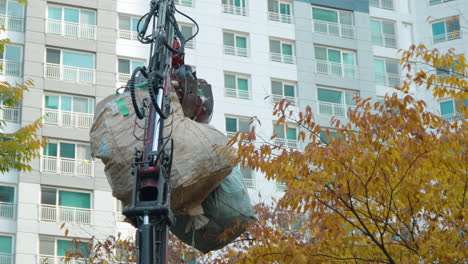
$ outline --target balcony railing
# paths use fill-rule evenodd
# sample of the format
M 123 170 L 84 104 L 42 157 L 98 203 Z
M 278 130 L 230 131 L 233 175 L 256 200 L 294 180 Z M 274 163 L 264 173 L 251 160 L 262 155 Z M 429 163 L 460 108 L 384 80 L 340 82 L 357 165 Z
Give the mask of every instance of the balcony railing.
M 277 53 L 270 52 L 270 57 L 271 61 L 279 62 L 289 64 L 295 64 L 295 56 L 288 55 Z
M 272 102 L 275 103 L 279 102 L 284 99 L 286 99 L 286 101 L 290 103 L 294 106 L 297 105 L 297 98 L 295 97 L 286 96 L 273 94 L 271 97 L 272 97 Z
M 372 43 L 375 45 L 392 48 L 397 48 L 397 39 L 395 35 L 382 34 L 378 33 L 372 33 Z
M 59 20 L 47 19 L 47 33 L 50 34 L 59 35 L 69 37 L 74 37 L 82 39 L 87 39 L 96 40 L 96 26 L 94 25 L 81 24 Z
M 66 258 L 67 257 L 61 256 L 54 256 L 44 255 L 40 255 L 39 257 L 38 264 L 84 264 L 89 263 L 84 259 L 70 259 L 67 263 Z
M 350 25 L 339 24 L 325 21 L 317 20 L 313 20 L 314 32 L 318 33 L 336 36 L 346 38 L 355 38 L 354 27 Z
M 91 69 L 81 68 L 56 64 L 47 63 L 45 67 L 45 78 L 49 79 L 58 80 L 68 81 L 80 83 L 95 83 L 95 70 Z
M 274 140 L 274 144 L 278 146 L 281 146 L 291 148 L 297 149 L 298 148 L 298 144 L 297 140 L 292 140 L 280 138 L 275 138 Z
M 279 191 L 283 191 L 287 190 L 287 188 L 286 184 L 278 182 L 276 184 L 276 189 Z
M 273 12 L 268 12 L 268 19 L 272 21 L 275 21 L 290 24 L 294 23 L 293 16 L 290 15 Z
M 376 7 L 379 8 L 392 10 L 394 9 L 393 4 L 393 0 L 370 0 L 370 6 Z
M 134 31 L 124 30 L 119 30 L 119 38 L 124 39 L 133 40 L 137 40 L 138 33 Z
M 14 17 L 7 16 L 3 15 L 0 15 L 0 24 L 5 26 L 5 29 L 9 31 L 14 31 L 23 32 L 24 28 L 24 18 Z
M 329 75 L 346 78 L 352 79 L 356 79 L 357 77 L 357 67 L 354 65 L 338 63 L 328 62 L 329 61 L 316 60 L 316 69 L 317 73 Z
M 195 49 L 195 39 L 194 39 L 190 40 L 190 41 L 186 43 L 185 48 L 194 49 Z
M 118 73 L 117 77 L 118 81 L 119 82 L 123 83 L 127 83 L 131 76 L 131 74 L 122 73 Z
M 2 120 L 8 122 L 19 123 L 20 121 L 20 109 L 18 108 L 13 108 L 2 106 L 0 106 L 0 120 Z
M 248 14 L 247 8 L 243 7 L 234 6 L 234 5 L 223 4 L 222 7 L 224 13 L 232 14 L 236 15 L 247 16 Z
M 434 5 L 443 3 L 453 1 L 455 0 L 429 0 L 429 5 Z
M 247 91 L 235 89 L 229 88 L 225 88 L 225 96 L 227 97 L 231 97 L 243 99 L 251 99 L 251 91 Z
M 350 110 L 354 109 L 354 106 L 347 105 L 341 104 L 337 104 L 326 102 L 319 101 L 318 103 L 319 107 L 319 114 L 332 116 L 341 117 L 346 117 L 348 116 L 347 112 Z
M 63 222 L 75 224 L 86 224 L 88 225 L 92 223 L 92 210 L 88 209 L 72 207 L 61 206 L 47 205 L 41 205 L 41 221 L 56 222 Z
M 41 169 L 42 172 L 61 174 L 69 175 L 82 176 L 94 176 L 94 161 L 84 160 L 79 160 L 64 158 L 49 156 L 42 156 L 41 161 L 42 168 Z
M 461 32 L 460 30 L 456 30 L 456 31 L 449 32 L 445 34 L 434 35 L 433 37 L 433 41 L 434 43 L 438 43 L 452 40 L 461 38 Z
M 244 178 L 244 184 L 245 184 L 247 188 L 253 188 L 254 190 L 255 186 L 255 180 L 252 178 Z
M 249 56 L 248 51 L 246 48 L 241 48 L 232 46 L 224 45 L 224 54 L 231 55 L 233 55 L 243 57 L 247 57 Z
M 376 76 L 376 83 L 379 84 L 391 87 L 398 86 L 400 85 L 400 76 L 395 74 L 383 73 L 378 73 L 377 71 Z
M 15 205 L 14 203 L 10 203 L 0 202 L 0 217 L 12 218 L 14 217 Z
M 83 128 L 87 129 L 91 128 L 93 121 L 93 114 L 74 112 L 57 110 L 53 109 L 47 109 L 47 107 L 44 111 L 45 116 L 44 121 L 45 124 L 50 124 L 64 127 Z
M 464 115 L 462 113 L 456 112 L 455 113 L 447 114 L 441 116 L 443 120 L 445 120 L 451 122 L 457 121 L 460 120 L 465 119 Z
M 3 74 L 7 75 L 18 76 L 18 77 L 22 76 L 22 64 L 21 62 L 13 61 L 8 60 L 0 59 L 0 63 L 1 69 L 0 73 Z
M 175 4 L 184 6 L 193 7 L 193 1 L 191 0 L 175 0 L 175 2 L 174 0 Z
M 5 253 L 0 253 L 0 264 L 13 264 L 13 258 L 14 260 L 13 254 Z

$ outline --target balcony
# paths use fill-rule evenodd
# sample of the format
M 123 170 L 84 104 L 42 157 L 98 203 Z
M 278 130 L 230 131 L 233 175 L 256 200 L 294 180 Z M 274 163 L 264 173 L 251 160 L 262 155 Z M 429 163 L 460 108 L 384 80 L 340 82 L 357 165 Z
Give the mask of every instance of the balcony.
M 243 7 L 234 6 L 234 5 L 223 4 L 222 7 L 223 13 L 232 14 L 237 15 L 246 16 L 248 15 L 247 8 Z
M 186 41 L 185 48 L 194 49 L 195 49 L 195 39 L 193 39 L 188 42 L 187 43 Z
M 316 69 L 317 73 L 339 77 L 352 79 L 356 79 L 357 77 L 357 67 L 354 65 L 338 63 L 328 62 L 329 61 L 316 60 Z
M 175 0 L 175 2 L 174 0 L 175 4 L 184 6 L 193 7 L 193 1 L 191 0 Z
M 94 176 L 94 161 L 84 160 L 79 160 L 64 158 L 48 156 L 41 156 L 41 172 L 69 175 L 78 176 Z
M 394 9 L 393 4 L 393 0 L 370 0 L 370 6 L 371 6 L 384 9 L 392 10 Z
M 12 17 L 7 16 L 3 15 L 0 15 L 0 24 L 5 26 L 5 29 L 8 31 L 12 31 L 23 32 L 24 28 L 24 18 Z
M 119 38 L 123 39 L 132 40 L 137 40 L 138 38 L 138 33 L 134 31 L 123 30 L 119 30 Z
M 14 203 L 10 203 L 0 202 L 0 217 L 9 218 L 13 218 L 14 216 L 15 209 L 15 205 Z M 2 263 L 0 260 L 0 264 Z
M 456 39 L 460 39 L 461 37 L 461 31 L 460 30 L 449 32 L 445 34 L 434 35 L 433 38 L 433 43 L 438 43 L 452 40 Z
M 273 103 L 277 103 L 284 99 L 292 105 L 294 106 L 298 104 L 297 102 L 297 98 L 295 97 L 285 96 L 281 95 L 277 95 L 273 94 L 272 96 L 271 94 L 272 101 Z
M 429 5 L 434 5 L 443 3 L 453 1 L 455 0 L 429 0 L 428 3 L 429 1 Z
M 400 86 L 401 82 L 400 80 L 400 76 L 395 74 L 383 73 L 378 73 L 377 71 L 376 76 L 376 80 L 377 84 L 379 84 L 391 87 L 398 86 Z
M 13 264 L 14 257 L 13 254 L 5 253 L 0 253 L 0 264 Z
M 62 256 L 54 256 L 44 255 L 40 255 L 39 257 L 38 264 L 86 264 L 88 263 L 87 260 L 83 259 L 71 259 L 68 261 L 66 261 L 66 257 Z M 4 264 L 2 263 L 0 262 L 0 264 Z
M 355 38 L 355 33 L 354 28 L 353 26 L 340 24 L 324 21 L 317 20 L 313 20 L 313 24 L 314 30 L 317 33 L 331 35 L 346 38 Z
M 68 37 L 73 37 L 81 39 L 85 39 L 96 40 L 96 25 L 90 25 L 68 22 L 60 20 L 56 20 L 48 19 L 47 22 L 47 29 L 46 33 L 49 34 L 58 35 Z
M 16 76 L 21 77 L 22 75 L 22 63 L 16 61 L 12 61 L 8 60 L 0 59 L 0 64 L 2 68 L 1 69 L 0 73 L 6 75 Z
M 293 16 L 290 15 L 273 12 L 268 12 L 268 19 L 272 21 L 275 21 L 290 24 L 294 23 Z
M 298 148 L 298 144 L 297 140 L 291 140 L 280 138 L 275 138 L 274 141 L 274 145 L 297 149 Z
M 251 91 L 238 90 L 238 89 L 225 88 L 225 97 L 230 97 L 244 99 L 250 100 L 251 98 Z
M 13 108 L 2 106 L 1 105 L 0 114 L 0 120 L 7 122 L 19 123 L 20 121 L 20 109 L 17 107 Z
M 255 189 L 255 180 L 251 178 L 244 178 L 244 183 L 248 189 L 249 188 Z
M 131 77 L 131 74 L 122 73 L 118 73 L 117 78 L 118 82 L 123 83 L 125 83 L 126 84 Z
M 40 217 L 41 221 L 53 222 L 57 222 L 61 223 L 63 222 L 75 224 L 83 224 L 88 225 L 92 224 L 92 210 L 88 209 L 72 207 L 61 206 L 47 205 L 41 204 Z
M 276 53 L 270 52 L 270 57 L 271 61 L 279 62 L 289 64 L 295 64 L 295 56 L 282 54 L 278 53 Z
M 372 33 L 372 43 L 375 45 L 391 48 L 397 48 L 397 39 L 395 35 L 382 34 L 378 33 Z
M 352 106 L 341 104 L 337 104 L 326 102 L 319 101 L 318 103 L 319 109 L 319 114 L 332 116 L 341 117 L 346 117 L 348 116 L 347 112 L 350 110 L 354 109 L 354 106 Z
M 287 188 L 286 184 L 278 182 L 276 184 L 276 190 L 281 191 L 286 191 L 287 189 Z
M 90 84 L 95 83 L 95 70 L 91 69 L 81 68 L 56 64 L 47 63 L 45 66 L 45 78 L 47 79 L 67 81 L 81 83 L 88 83 Z
M 93 114 L 83 113 L 64 111 L 52 109 L 45 109 L 44 112 L 45 116 L 44 121 L 45 124 L 57 125 L 62 127 L 81 128 L 88 129 L 92 127 L 93 121 Z
M 232 46 L 224 45 L 224 54 L 238 56 L 243 57 L 247 57 L 249 56 L 248 51 L 246 48 L 241 48 Z
M 462 113 L 456 112 L 455 113 L 447 114 L 441 116 L 443 120 L 451 122 L 454 122 L 460 120 L 465 119 L 464 115 Z

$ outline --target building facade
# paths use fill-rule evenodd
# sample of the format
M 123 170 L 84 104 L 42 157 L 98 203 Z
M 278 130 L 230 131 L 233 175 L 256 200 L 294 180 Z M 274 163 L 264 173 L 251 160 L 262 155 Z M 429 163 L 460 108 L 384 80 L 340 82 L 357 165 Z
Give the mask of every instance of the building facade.
M 139 18 L 148 11 L 149 0 L 32 0 L 25 7 L 12 0 L 2 0 L 0 11 L 0 23 L 6 25 L 1 37 L 11 39 L 2 55 L 1 79 L 15 84 L 31 79 L 35 85 L 17 107 L 0 109 L 0 119 L 7 121 L 3 132 L 12 132 L 45 115 L 40 135 L 49 138 L 40 158 L 32 161 L 32 172 L 11 171 L 0 175 L 0 264 L 46 263 L 51 264 L 59 263 L 69 246 L 70 239 L 61 227 L 64 222 L 70 237 L 76 237 L 85 242 L 95 235 L 99 240 L 120 231 L 132 232 L 121 220 L 120 206 L 112 196 L 101 162 L 91 158 L 88 140 L 95 104 L 112 93 L 126 81 L 134 68 L 147 62 L 149 47 L 136 41 L 136 29 Z M 272 105 L 285 97 L 291 103 L 294 110 L 303 110 L 310 105 L 321 127 L 327 127 L 333 115 L 346 122 L 348 109 L 354 107 L 352 97 L 357 96 L 379 100 L 401 82 L 398 49 L 406 49 L 413 43 L 422 43 L 443 50 L 456 47 L 457 54 L 465 54 L 464 29 L 468 21 L 463 15 L 468 7 L 468 0 L 254 0 L 176 0 L 178 9 L 194 18 L 200 26 L 199 35 L 186 46 L 186 63 L 194 67 L 199 77 L 207 79 L 213 86 L 215 109 L 212 124 L 228 136 L 249 130 L 250 118 L 254 116 L 263 122 L 258 131 L 267 141 L 274 132 L 278 135 L 274 143 L 300 149 L 297 139 L 298 128 L 273 127 Z M 246 184 L 252 199 L 256 202 L 281 195 L 284 188 L 282 184 L 265 179 L 260 173 L 243 168 Z M 452 99 L 436 101 L 427 93 L 417 93 L 429 102 L 432 110 L 448 120 L 459 118 Z M 186 37 L 194 33 L 195 27 L 190 20 L 178 15 L 181 30 Z

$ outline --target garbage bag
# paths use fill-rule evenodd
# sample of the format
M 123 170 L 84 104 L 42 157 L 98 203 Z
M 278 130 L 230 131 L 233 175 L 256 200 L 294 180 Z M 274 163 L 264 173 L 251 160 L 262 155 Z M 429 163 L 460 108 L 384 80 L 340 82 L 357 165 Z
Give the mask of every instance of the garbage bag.
M 239 168 L 235 167 L 229 176 L 224 179 L 221 183 L 208 197 L 202 204 L 204 215 L 209 221 L 205 226 L 197 230 L 191 227 L 192 221 L 192 217 L 188 215 L 182 215 L 176 216 L 176 224 L 170 228 L 171 232 L 187 244 L 196 248 L 204 253 L 224 247 L 246 231 L 251 221 L 254 220 L 254 214 L 248 192 L 243 180 L 243 176 Z

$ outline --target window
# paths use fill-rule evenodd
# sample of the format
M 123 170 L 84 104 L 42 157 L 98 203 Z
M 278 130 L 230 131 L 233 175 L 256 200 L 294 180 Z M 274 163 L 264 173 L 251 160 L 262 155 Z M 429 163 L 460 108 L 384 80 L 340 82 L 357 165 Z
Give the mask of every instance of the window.
M 325 130 L 322 130 L 320 133 L 320 140 L 322 144 L 327 144 L 329 143 L 331 139 L 338 139 L 341 137 L 335 132 L 337 131 L 329 131 L 330 135 L 330 137 L 328 136 Z
M 293 23 L 292 14 L 292 5 L 290 2 L 274 0 L 268 0 L 268 14 L 269 20 L 281 22 L 290 24 Z
M 464 107 L 468 107 L 468 100 L 466 99 L 462 102 L 451 99 L 444 101 L 440 102 L 440 111 L 442 119 L 452 122 L 455 121 L 466 118 L 465 117 L 461 112 L 461 108 Z
M 394 9 L 393 0 L 370 0 L 370 6 L 385 9 L 392 10 Z
M 249 188 L 255 189 L 255 175 L 253 171 L 250 168 L 242 166 L 239 164 L 238 166 L 243 176 L 246 187 Z
M 356 68 L 355 53 L 350 51 L 340 50 L 332 48 L 322 47 L 315 47 L 316 69 L 318 73 L 323 74 L 353 79 L 357 77 Z
M 183 36 L 186 40 L 194 35 L 194 26 L 190 25 L 186 25 L 180 24 L 180 30 Z M 195 39 L 193 39 L 188 42 L 187 42 L 185 47 L 187 48 L 194 49 L 195 47 Z
M 22 32 L 24 25 L 24 9 L 25 5 L 21 4 L 17 1 L 12 1 L 0 0 L 0 24 L 5 26 L 5 30 Z
M 119 15 L 119 38 L 124 39 L 133 40 L 137 40 L 138 31 L 137 28 L 140 18 L 123 15 Z
M 44 110 L 45 114 L 44 123 L 66 127 L 83 128 L 87 129 L 91 128 L 93 122 L 94 106 L 94 99 L 82 97 L 59 95 L 46 95 L 45 98 Z
M 459 70 L 458 72 L 455 68 L 456 64 L 460 66 L 460 62 L 457 60 L 455 60 L 455 64 L 449 67 L 450 66 L 445 66 L 441 68 L 436 68 L 436 75 L 438 76 L 447 77 L 452 76 L 463 77 L 465 69 L 464 68 L 460 69 L 457 70 Z
M 243 117 L 225 117 L 225 122 L 226 130 L 228 138 L 232 138 L 237 132 L 245 133 L 249 133 L 250 131 L 250 122 L 249 118 Z
M 293 44 L 289 42 L 280 40 L 271 40 L 270 38 L 270 59 L 273 61 L 285 63 L 290 64 L 294 64 L 295 62 L 295 58 L 293 50 Z
M 337 10 L 314 7 L 312 9 L 312 15 L 314 27 L 314 32 L 325 34 L 338 36 L 348 38 L 354 38 L 354 26 L 353 16 L 352 12 Z
M 90 148 L 88 144 L 65 142 L 50 140 L 43 149 L 42 164 L 41 172 L 56 173 L 66 175 L 94 176 L 94 161 L 92 161 Z
M 319 114 L 332 116 L 343 117 L 347 117 L 348 110 L 353 109 L 355 105 L 353 98 L 358 96 L 358 92 L 345 90 L 331 89 L 323 87 L 317 88 L 317 93 Z
M 56 6 L 52 5 L 48 6 L 47 13 L 47 26 L 46 31 L 48 34 L 59 35 L 69 37 L 74 37 L 84 39 L 96 39 L 96 12 L 93 10 L 83 9 L 68 7 Z
M 286 125 L 282 124 L 278 126 L 274 123 L 273 126 L 276 137 L 274 140 L 274 144 L 278 146 L 281 146 L 291 148 L 298 148 L 297 136 L 298 132 L 296 127 L 289 125 L 287 129 L 286 130 Z
M 380 58 L 374 58 L 375 76 L 375 80 L 377 84 L 384 85 L 392 87 L 400 85 L 399 66 L 399 61 L 395 60 Z
M 237 34 L 238 33 L 223 32 L 224 54 L 239 56 L 243 57 L 247 57 L 249 56 L 247 46 L 248 48 L 247 37 L 248 36 Z
M 272 94 L 272 99 L 274 103 L 281 101 L 283 99 L 285 99 L 293 105 L 297 105 L 297 99 L 295 91 L 295 85 L 291 83 L 278 80 L 272 80 L 271 82 Z
M 91 197 L 91 193 L 65 190 L 43 187 L 41 190 L 41 221 L 63 222 L 79 224 L 92 224 Z
M 174 0 L 175 4 L 184 6 L 193 7 L 193 1 L 191 0 L 175 0 L 175 2 Z
M 142 67 L 145 63 L 146 62 L 131 59 L 127 59 L 119 58 L 118 61 L 118 81 L 121 82 L 127 83 L 127 82 L 130 78 L 134 70 L 138 67 Z
M 22 46 L 12 45 L 5 45 L 3 52 L 0 52 L 0 61 L 2 69 L 1 70 L 1 74 L 9 75 L 14 76 L 18 76 L 18 77 L 22 76 L 22 65 L 23 57 L 22 59 L 23 54 L 22 53 L 23 49 Z
M 249 88 L 249 79 L 247 76 L 243 75 L 233 74 L 229 73 L 225 73 L 224 76 L 225 96 L 227 97 L 231 97 L 243 99 L 247 99 L 247 100 L 251 99 L 251 92 Z
M 13 106 L 9 105 L 8 105 L 2 101 L 2 98 L 0 98 L 0 120 L 7 122 L 19 123 L 20 119 L 20 115 L 21 111 L 20 112 L 19 104 L 14 104 Z
M 246 16 L 248 15 L 247 8 L 246 4 L 247 0 L 222 0 L 223 12 L 225 13 L 237 15 Z
M 371 19 L 371 23 L 372 41 L 373 45 L 381 46 L 386 47 L 393 48 L 397 48 L 397 42 L 395 25 L 395 21 L 387 21 L 375 19 Z
M 443 3 L 452 1 L 454 0 L 429 0 L 429 5 L 434 5 Z
M 459 16 L 453 16 L 453 17 L 445 19 L 442 21 L 432 23 L 433 42 L 436 43 L 447 41 L 455 39 L 459 39 L 461 37 Z
M 95 75 L 94 71 L 95 67 L 95 54 L 76 52 L 50 48 L 46 48 L 46 78 L 50 79 L 84 83 L 94 83 Z
M 15 200 L 15 187 L 11 186 L 0 185 L 0 218 L 4 217 L 7 218 L 12 218 L 14 217 L 14 213 L 15 205 L 14 206 Z
M 82 256 L 83 259 L 89 257 L 89 243 L 80 241 L 75 241 L 67 239 L 56 238 L 52 237 L 40 236 L 39 239 L 39 263 L 64 263 L 66 259 L 67 251 L 71 254 L 76 254 Z M 69 263 L 84 263 L 84 261 L 72 261 Z
M 3 235 L 0 234 L 0 260 L 2 264 L 13 264 L 14 257 L 13 254 L 13 236 Z

